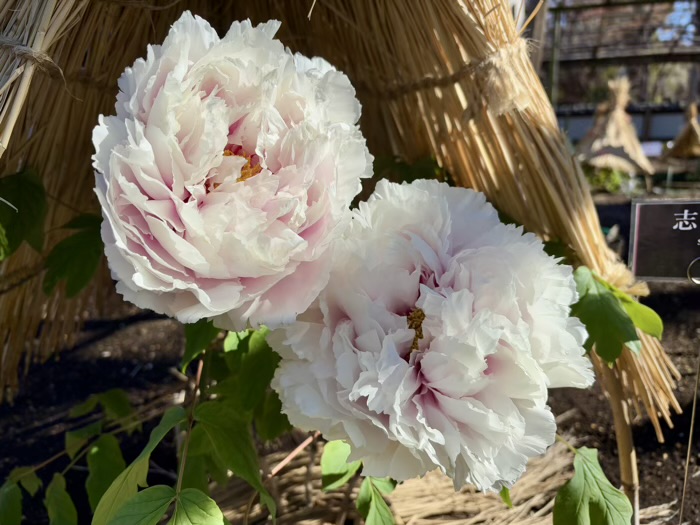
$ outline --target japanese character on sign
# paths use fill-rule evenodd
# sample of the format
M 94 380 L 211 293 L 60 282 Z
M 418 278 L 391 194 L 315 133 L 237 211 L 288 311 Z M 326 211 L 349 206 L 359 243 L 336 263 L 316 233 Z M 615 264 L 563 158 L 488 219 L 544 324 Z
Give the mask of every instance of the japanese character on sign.
M 673 227 L 674 230 L 678 230 L 685 231 L 695 229 L 697 228 L 696 220 L 697 212 L 691 212 L 690 213 L 688 209 L 684 209 L 683 213 L 674 213 L 676 223 Z

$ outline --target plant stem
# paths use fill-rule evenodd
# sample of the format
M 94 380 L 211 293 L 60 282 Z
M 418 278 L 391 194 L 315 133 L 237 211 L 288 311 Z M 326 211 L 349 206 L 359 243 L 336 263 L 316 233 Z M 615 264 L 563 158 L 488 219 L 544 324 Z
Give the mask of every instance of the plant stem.
M 183 448 L 176 488 L 176 493 L 179 495 L 181 491 L 189 446 L 190 438 L 194 422 L 194 412 L 198 397 L 204 362 L 204 352 L 200 357 L 197 370 L 191 406 L 188 417 L 188 426 L 183 447 Z
M 576 448 L 572 445 L 563 437 L 561 435 L 557 433 L 555 436 L 557 441 L 561 442 L 562 443 L 567 446 L 570 450 L 570 451 L 576 455 L 578 452 Z

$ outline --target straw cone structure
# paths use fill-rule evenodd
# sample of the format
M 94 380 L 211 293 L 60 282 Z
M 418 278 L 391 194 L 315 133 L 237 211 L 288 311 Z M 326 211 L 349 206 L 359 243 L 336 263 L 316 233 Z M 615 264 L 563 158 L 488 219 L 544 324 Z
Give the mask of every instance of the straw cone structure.
M 697 120 L 698 112 L 696 103 L 691 103 L 686 111 L 687 121 L 684 127 L 674 140 L 673 147 L 666 153 L 666 157 L 680 159 L 689 159 L 700 158 L 700 125 Z
M 630 98 L 630 86 L 629 81 L 625 76 L 617 79 L 609 81 L 610 97 L 609 104 L 598 106 L 593 126 L 587 135 L 577 146 L 577 153 L 580 160 L 597 168 L 608 168 L 631 174 L 652 174 L 654 170 L 649 160 L 644 153 L 630 116 L 625 110 Z

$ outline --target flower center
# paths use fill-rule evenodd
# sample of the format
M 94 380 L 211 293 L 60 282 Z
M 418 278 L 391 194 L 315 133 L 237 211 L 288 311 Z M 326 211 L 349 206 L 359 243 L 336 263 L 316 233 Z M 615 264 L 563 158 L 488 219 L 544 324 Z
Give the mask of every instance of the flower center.
M 412 309 L 407 317 L 408 324 L 408 328 L 413 329 L 415 333 L 411 348 L 411 352 L 418 351 L 419 349 L 419 340 L 424 338 L 422 327 L 422 323 L 426 317 L 424 312 L 419 308 Z
M 262 171 L 262 167 L 260 164 L 258 156 L 254 154 L 249 155 L 244 151 L 242 147 L 234 144 L 228 144 L 224 150 L 223 155 L 228 157 L 231 156 L 238 156 L 244 158 L 247 162 L 241 169 L 241 173 L 236 182 L 240 182 L 248 180 Z

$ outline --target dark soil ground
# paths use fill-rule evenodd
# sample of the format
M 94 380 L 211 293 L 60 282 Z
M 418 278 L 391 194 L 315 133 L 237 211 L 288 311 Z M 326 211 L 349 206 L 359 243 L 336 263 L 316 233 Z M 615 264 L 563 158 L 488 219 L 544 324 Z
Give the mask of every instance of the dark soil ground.
M 183 333 L 177 323 L 121 306 L 116 318 L 88 323 L 79 345 L 63 352 L 45 364 L 33 366 L 12 406 L 0 406 L 0 485 L 13 467 L 38 464 L 63 450 L 63 433 L 77 424 L 66 417 L 69 409 L 89 396 L 116 387 L 125 388 L 135 404 L 140 405 L 166 393 L 175 392 L 183 382 L 174 372 L 183 348 Z M 680 500 L 700 335 L 700 287 L 683 284 L 675 285 L 652 285 L 652 296 L 645 302 L 661 315 L 665 323 L 664 346 L 683 375 L 677 393 L 685 414 L 674 418 L 675 429 L 665 429 L 666 443 L 658 444 L 652 426 L 642 417 L 635 423 L 634 434 L 638 454 L 641 483 L 641 503 L 643 507 Z M 614 484 L 619 484 L 615 439 L 608 405 L 599 388 L 586 391 L 561 390 L 552 393 L 551 404 L 557 414 L 576 408 L 575 415 L 566 422 L 563 429 L 576 435 L 580 444 L 598 448 L 604 469 Z M 690 473 L 689 493 L 684 514 L 690 524 L 700 523 L 700 446 L 696 437 Z M 170 483 L 175 471 L 173 443 L 154 453 L 152 469 L 156 472 L 151 482 Z M 80 468 L 67 474 L 68 490 L 76 496 L 82 523 L 89 523 L 89 508 L 82 494 L 86 471 Z M 144 432 L 125 439 L 123 447 L 127 463 L 138 455 L 154 422 L 144 426 Z M 46 524 L 40 497 L 25 504 L 26 524 Z M 47 484 L 53 473 L 62 470 L 69 462 L 64 457 L 39 473 Z

